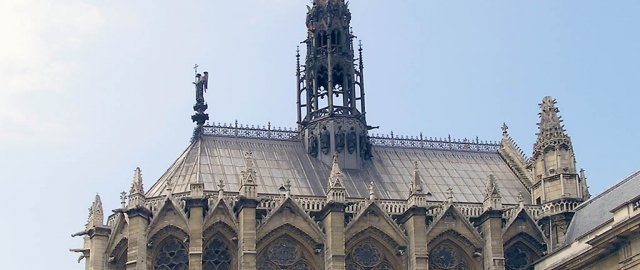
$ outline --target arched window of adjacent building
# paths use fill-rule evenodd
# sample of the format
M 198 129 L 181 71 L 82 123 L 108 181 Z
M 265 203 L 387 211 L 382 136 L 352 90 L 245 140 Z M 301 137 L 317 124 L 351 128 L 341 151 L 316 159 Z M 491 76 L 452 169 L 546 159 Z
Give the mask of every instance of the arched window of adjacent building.
M 209 241 L 206 245 L 202 256 L 203 262 L 203 270 L 227 270 L 231 269 L 232 262 L 233 256 L 228 244 L 224 241 L 218 238 L 214 238 Z
M 305 250 L 305 249 L 299 242 L 288 236 L 283 236 L 273 241 L 258 254 L 258 270 L 309 270 L 313 269 L 310 262 L 309 262 L 311 254 Z
M 459 248 L 456 244 L 450 241 L 443 241 L 430 250 L 429 257 L 429 269 L 434 270 L 464 270 L 471 269 L 468 257 L 464 251 Z
M 530 247 L 524 243 L 519 241 L 507 247 L 505 251 L 505 268 L 508 270 L 527 270 L 534 269 L 533 264 L 540 256 Z
M 389 270 L 400 269 L 398 268 L 394 268 L 392 262 L 391 263 L 392 256 L 386 249 L 374 240 L 368 239 L 357 244 L 347 253 L 346 262 L 346 270 Z
M 157 251 L 154 258 L 153 263 L 154 270 L 188 270 L 189 266 L 188 265 L 189 261 L 187 249 L 184 243 L 180 240 L 173 236 L 169 236 L 160 243 Z

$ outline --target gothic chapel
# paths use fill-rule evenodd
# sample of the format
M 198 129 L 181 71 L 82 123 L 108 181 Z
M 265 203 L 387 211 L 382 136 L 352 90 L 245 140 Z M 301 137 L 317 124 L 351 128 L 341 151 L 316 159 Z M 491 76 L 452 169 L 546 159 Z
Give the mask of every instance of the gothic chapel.
M 202 95 L 207 86 L 206 74 L 196 76 L 195 130 L 191 142 L 186 149 L 157 181 L 144 183 L 140 168 L 135 168 L 129 193 L 122 194 L 122 206 L 105 219 L 100 197 L 94 198 L 84 230 L 74 235 L 84 237 L 84 247 L 72 251 L 79 252 L 88 270 L 222 270 L 231 269 L 288 270 L 321 269 L 343 270 L 464 269 L 533 269 L 533 263 L 562 244 L 577 205 L 589 198 L 584 172 L 577 170 L 571 139 L 563 129 L 554 98 L 545 97 L 540 104 L 539 130 L 531 157 L 525 156 L 509 135 L 505 124 L 500 142 L 446 138 L 440 139 L 372 134 L 365 112 L 365 83 L 362 46 L 355 46 L 350 26 L 351 14 L 344 0 L 314 0 L 306 15 L 307 38 L 304 58 L 298 52 L 296 101 L 298 122 L 296 130 L 229 124 L 208 124 L 207 105 Z

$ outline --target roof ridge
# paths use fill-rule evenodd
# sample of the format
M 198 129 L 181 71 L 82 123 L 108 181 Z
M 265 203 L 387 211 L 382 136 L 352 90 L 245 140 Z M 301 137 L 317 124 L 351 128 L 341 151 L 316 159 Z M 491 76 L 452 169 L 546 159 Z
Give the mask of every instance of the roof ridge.
M 594 201 L 609 193 L 615 189 L 629 181 L 634 178 L 640 174 L 640 169 L 638 169 L 635 171 L 623 178 L 615 184 L 604 191 L 584 202 L 575 208 L 574 211 L 576 211 L 585 207 L 590 204 Z

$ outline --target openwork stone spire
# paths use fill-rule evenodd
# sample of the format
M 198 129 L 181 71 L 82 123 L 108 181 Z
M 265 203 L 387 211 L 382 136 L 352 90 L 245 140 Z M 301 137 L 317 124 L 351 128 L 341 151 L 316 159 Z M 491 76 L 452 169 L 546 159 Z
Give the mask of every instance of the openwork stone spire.
M 414 168 L 408 201 L 408 206 L 418 206 L 422 207 L 426 205 L 426 197 L 423 191 L 422 185 L 422 181 L 418 169 L 418 163 L 416 160 L 414 163 Z
M 483 207 L 485 211 L 488 210 L 495 210 L 502 209 L 502 197 L 494 175 L 490 174 L 487 181 L 484 197 Z
M 104 221 L 103 209 L 101 200 L 100 195 L 96 194 L 95 198 L 91 205 L 89 209 L 89 214 L 88 221 L 86 227 L 87 229 L 99 226 L 102 226 Z
M 571 142 L 569 137 L 566 133 L 564 128 L 563 121 L 558 114 L 559 110 L 556 106 L 556 100 L 549 96 L 545 96 L 539 105 L 541 109 L 540 115 L 540 122 L 538 123 L 539 129 L 537 136 L 537 140 L 533 147 L 534 152 L 532 158 L 536 158 L 541 154 L 543 154 L 545 149 L 550 146 L 566 145 L 567 147 L 571 148 Z
M 242 175 L 240 191 L 240 195 L 251 198 L 257 197 L 257 187 L 256 172 L 254 168 L 255 164 L 252 154 L 253 153 L 249 151 L 244 154 L 245 164 L 245 169 L 241 173 Z
M 329 178 L 328 188 L 327 195 L 327 201 L 341 202 L 345 202 L 346 192 L 344 185 L 344 175 L 342 170 L 338 162 L 338 156 L 334 155 L 333 159 L 331 172 Z

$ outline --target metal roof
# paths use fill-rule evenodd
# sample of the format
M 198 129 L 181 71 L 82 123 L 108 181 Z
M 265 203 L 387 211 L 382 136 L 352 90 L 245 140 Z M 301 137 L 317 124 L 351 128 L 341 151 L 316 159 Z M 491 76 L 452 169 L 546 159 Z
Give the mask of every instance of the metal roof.
M 613 216 L 612 210 L 621 205 L 636 197 L 640 194 L 640 170 L 638 170 L 612 187 L 578 206 L 575 210 L 575 214 L 566 234 L 564 245 L 570 244 L 580 237 L 600 226 L 608 222 Z
M 278 189 L 287 179 L 291 180 L 291 192 L 295 195 L 324 196 L 331 168 L 307 154 L 301 141 L 287 138 L 272 139 L 252 137 L 209 135 L 202 135 L 184 151 L 174 163 L 146 193 L 149 198 L 163 195 L 166 191 L 167 179 L 173 186 L 172 193 L 188 192 L 190 183 L 203 182 L 206 191 L 216 191 L 220 180 L 224 181 L 226 191 L 238 191 L 240 187 L 241 171 L 245 169 L 244 152 L 252 151 L 258 180 L 258 193 L 278 194 Z M 525 201 L 530 199 L 529 193 L 496 150 L 473 151 L 473 147 L 437 149 L 401 146 L 374 145 L 371 160 L 366 162 L 361 170 L 344 170 L 347 197 L 369 197 L 368 184 L 373 181 L 380 199 L 406 199 L 409 194 L 409 188 L 414 167 L 413 162 L 418 160 L 418 169 L 423 181 L 425 193 L 430 192 L 432 196 L 428 200 L 445 201 L 447 189 L 451 187 L 454 194 L 454 200 L 460 202 L 482 202 L 485 185 L 489 174 L 495 175 L 505 204 L 513 204 L 518 202 L 518 193 L 521 192 Z

